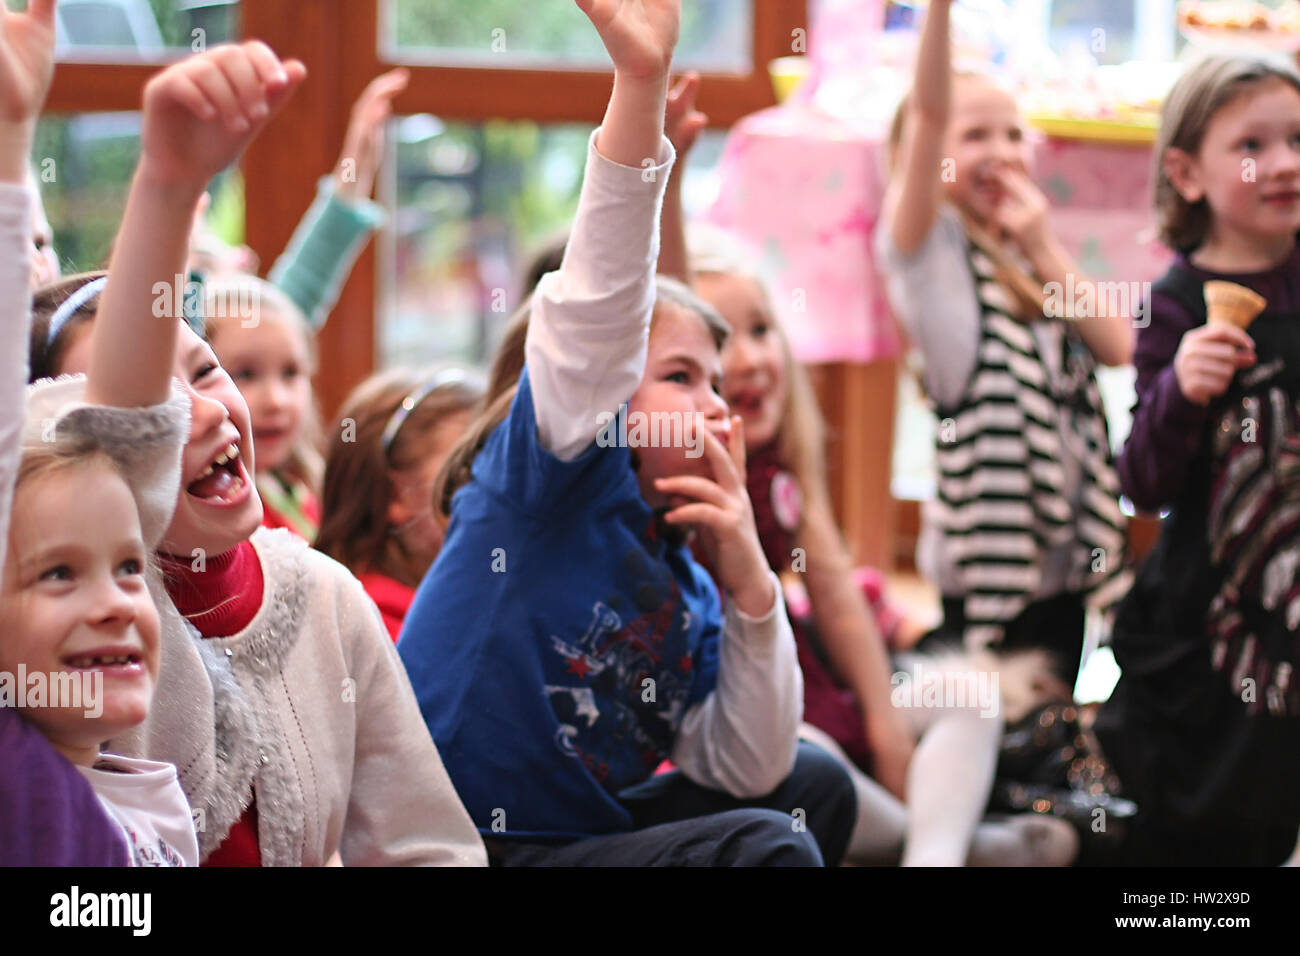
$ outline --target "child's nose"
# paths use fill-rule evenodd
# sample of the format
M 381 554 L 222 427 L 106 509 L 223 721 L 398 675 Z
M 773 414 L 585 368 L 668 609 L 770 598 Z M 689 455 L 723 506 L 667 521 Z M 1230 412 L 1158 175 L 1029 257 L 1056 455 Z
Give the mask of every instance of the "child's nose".
M 213 398 L 201 394 L 193 389 L 191 385 L 185 385 L 191 402 L 191 438 L 204 434 L 209 431 L 222 425 L 229 417 L 228 410 L 223 403 Z

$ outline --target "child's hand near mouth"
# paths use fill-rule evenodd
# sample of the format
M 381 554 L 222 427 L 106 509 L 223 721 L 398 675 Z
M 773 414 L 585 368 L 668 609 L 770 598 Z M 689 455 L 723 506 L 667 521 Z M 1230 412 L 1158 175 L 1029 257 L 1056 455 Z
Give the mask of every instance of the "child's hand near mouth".
M 670 525 L 688 524 L 695 526 L 704 552 L 720 583 L 742 613 L 760 619 L 771 609 L 775 596 L 766 560 L 759 541 L 751 505 L 744 480 L 746 461 L 743 419 L 733 415 L 727 445 L 708 428 L 699 430 L 705 452 L 713 471 L 714 479 L 691 475 L 658 478 L 654 484 L 659 492 L 695 500 L 669 511 L 663 518 Z

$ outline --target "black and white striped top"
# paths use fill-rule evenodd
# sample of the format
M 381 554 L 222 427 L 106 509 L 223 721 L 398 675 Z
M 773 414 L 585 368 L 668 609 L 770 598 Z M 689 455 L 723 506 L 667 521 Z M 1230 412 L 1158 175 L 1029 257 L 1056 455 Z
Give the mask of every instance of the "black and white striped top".
M 1060 376 L 1051 375 L 1029 326 L 1013 317 L 1010 296 L 995 278 L 995 265 L 985 253 L 972 246 L 969 256 L 980 304 L 980 333 L 976 366 L 959 403 L 942 411 L 937 443 L 938 499 L 935 514 L 949 558 L 958 571 L 968 625 L 965 637 L 970 646 L 998 642 L 1003 628 L 1039 595 L 1044 555 L 1050 549 L 1069 546 L 1072 553 L 1069 588 L 1086 594 L 1088 606 L 1105 610 L 1126 592 L 1131 581 L 1125 553 L 1124 520 L 1118 506 L 1119 486 L 1111 461 L 1108 434 L 1091 355 L 1073 327 L 1065 324 Z M 1083 467 L 1078 500 L 1065 498 L 1065 455 L 1074 455 Z

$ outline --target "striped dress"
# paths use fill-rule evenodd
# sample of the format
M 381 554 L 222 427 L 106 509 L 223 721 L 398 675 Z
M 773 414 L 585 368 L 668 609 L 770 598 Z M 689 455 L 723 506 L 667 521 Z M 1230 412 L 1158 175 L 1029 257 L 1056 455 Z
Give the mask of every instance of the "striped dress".
M 980 330 L 976 367 L 957 406 L 938 410 L 940 419 L 937 438 L 938 506 L 935 511 L 945 550 L 958 570 L 967 624 L 964 637 L 969 647 L 998 643 L 1004 627 L 1040 596 L 1043 559 L 1049 549 L 1070 548 L 1069 590 L 1086 595 L 1087 606 L 1105 610 L 1126 592 L 1131 581 L 1125 553 L 1124 521 L 1118 506 L 1119 489 L 1091 355 L 1073 327 L 1059 318 L 1036 320 L 1062 323 L 1061 375 L 1051 375 L 1028 324 L 1013 318 L 1011 297 L 995 278 L 995 265 L 983 251 L 972 246 L 969 256 L 980 304 Z M 1078 500 L 1065 498 L 1067 454 L 1082 464 Z

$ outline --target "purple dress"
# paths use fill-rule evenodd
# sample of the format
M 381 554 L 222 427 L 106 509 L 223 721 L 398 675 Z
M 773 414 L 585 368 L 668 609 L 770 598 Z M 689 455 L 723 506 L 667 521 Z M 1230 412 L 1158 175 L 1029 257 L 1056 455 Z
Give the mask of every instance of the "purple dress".
M 0 707 L 0 866 L 128 866 L 127 850 L 118 827 L 110 820 L 86 779 L 14 710 Z

